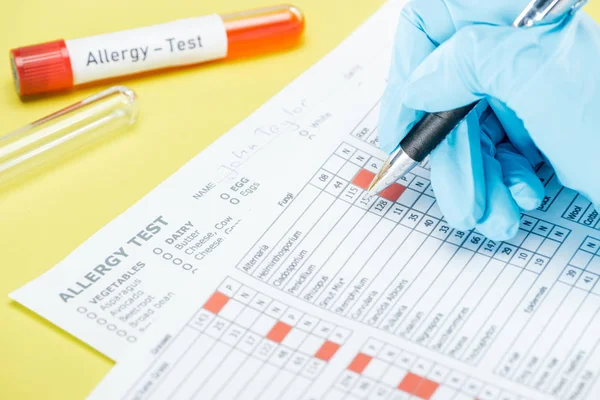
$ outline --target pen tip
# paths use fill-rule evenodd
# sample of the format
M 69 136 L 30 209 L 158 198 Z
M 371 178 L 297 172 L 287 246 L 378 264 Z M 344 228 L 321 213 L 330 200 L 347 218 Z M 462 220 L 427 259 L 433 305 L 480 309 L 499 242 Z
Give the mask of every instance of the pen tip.
M 380 180 L 378 176 L 375 176 L 375 177 L 371 182 L 367 189 L 367 194 L 371 196 L 372 196 L 377 194 L 375 189 L 376 189 L 377 184 L 379 181 Z

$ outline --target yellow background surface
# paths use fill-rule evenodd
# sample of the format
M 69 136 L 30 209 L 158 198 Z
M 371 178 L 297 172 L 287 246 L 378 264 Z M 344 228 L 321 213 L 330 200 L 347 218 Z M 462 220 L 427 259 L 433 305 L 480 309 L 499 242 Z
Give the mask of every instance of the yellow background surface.
M 141 104 L 141 116 L 134 129 L 104 146 L 91 150 L 9 190 L 0 192 L 0 296 L 4 296 L 49 269 L 100 228 L 125 210 L 191 158 L 252 112 L 330 50 L 382 4 L 384 0 L 294 0 L 306 14 L 307 27 L 302 45 L 294 50 L 233 62 L 216 63 L 159 75 L 125 79 L 122 83 L 137 91 Z M 4 297 L 0 302 L 0 399 L 79 399 L 88 394 L 113 365 L 111 361 L 33 313 Z M 75 38 L 218 12 L 223 13 L 272 4 L 265 0 L 5 0 L 0 3 L 0 50 L 7 53 L 10 48 L 61 38 Z M 4 63 L 0 62 L 0 134 L 8 132 L 103 89 L 106 85 L 25 102 L 20 101 L 14 90 L 7 56 Z M 586 10 L 600 21 L 600 3 L 594 2 Z

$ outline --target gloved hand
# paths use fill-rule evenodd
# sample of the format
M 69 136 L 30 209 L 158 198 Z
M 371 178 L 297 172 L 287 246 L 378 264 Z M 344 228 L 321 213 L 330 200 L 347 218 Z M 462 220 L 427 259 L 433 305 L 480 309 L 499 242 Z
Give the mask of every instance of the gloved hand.
M 532 167 L 545 159 L 551 164 L 562 184 L 580 192 L 600 207 L 600 77 L 600 28 L 583 10 L 556 23 L 530 28 L 515 28 L 510 26 L 525 6 L 528 0 L 481 1 L 477 0 L 413 0 L 404 7 L 399 24 L 390 75 L 382 103 L 379 125 L 379 142 L 384 151 L 391 152 L 424 112 L 449 110 L 483 99 L 479 105 L 431 155 L 431 180 L 440 208 L 448 222 L 457 229 L 466 230 L 474 228 L 493 240 L 507 240 L 517 233 L 521 211 L 537 208 L 543 199 L 544 189 Z

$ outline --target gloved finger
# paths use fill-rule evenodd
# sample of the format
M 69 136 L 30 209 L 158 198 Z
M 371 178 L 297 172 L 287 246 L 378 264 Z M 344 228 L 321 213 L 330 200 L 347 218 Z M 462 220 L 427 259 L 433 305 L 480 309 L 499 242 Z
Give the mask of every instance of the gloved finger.
M 484 167 L 486 203 L 484 213 L 476 225 L 477 230 L 490 239 L 500 241 L 509 239 L 515 236 L 518 230 L 520 222 L 520 211 L 518 206 L 514 200 L 511 193 L 504 183 L 501 165 L 492 155 L 485 152 L 482 154 Z
M 387 86 L 382 99 L 378 128 L 378 137 L 381 149 L 389 153 L 395 149 L 399 142 L 415 123 L 422 117 L 423 112 L 403 106 L 401 95 L 407 79 L 416 67 L 435 49 L 439 42 L 435 41 L 449 37 L 455 30 L 450 16 L 442 0 L 421 0 L 409 2 L 402 10 L 396 34 Z
M 505 240 L 514 236 L 519 226 L 520 218 L 519 208 L 503 181 L 503 175 L 500 163 L 495 159 L 496 149 L 494 141 L 504 136 L 501 125 L 488 117 L 489 111 L 479 111 L 486 103 L 480 103 L 474 112 L 470 113 L 449 136 L 431 153 L 431 177 L 433 188 L 441 210 L 449 224 L 458 229 L 465 230 L 476 228 L 484 235 L 494 240 Z M 480 117 L 485 126 L 479 123 Z
M 503 177 L 503 181 L 511 193 L 512 197 L 520 208 L 527 211 L 535 209 L 539 207 L 544 199 L 545 189 L 527 159 L 518 152 L 511 143 L 506 142 L 498 145 L 497 148 L 496 158 L 501 166 Z
M 537 70 L 544 59 L 539 53 L 540 29 L 550 29 L 546 27 L 538 27 L 531 29 L 517 29 L 510 27 L 475 25 L 463 28 L 429 55 L 414 71 L 405 84 L 403 95 L 404 104 L 409 107 L 430 112 L 442 111 L 457 108 L 474 102 L 486 96 L 497 99 L 511 107 L 510 98 L 522 88 L 524 84 Z
M 488 99 L 490 106 L 494 111 L 494 116 L 497 118 L 504 129 L 508 138 L 512 144 L 518 151 L 522 155 L 528 160 L 529 164 L 534 166 L 544 161 L 538 149 L 526 128 L 522 120 L 518 117 L 514 111 L 509 108 L 503 103 L 495 99 Z
M 461 230 L 468 230 L 474 228 L 478 220 L 482 219 L 485 209 L 485 183 L 480 142 L 480 130 L 477 113 L 472 111 L 457 127 L 430 155 L 431 177 L 432 186 L 440 209 L 450 225 Z
M 497 149 L 496 144 L 505 137 L 504 132 L 501 125 L 489 108 L 482 115 L 480 119 L 481 133 L 479 137 L 480 141 L 485 185 L 485 209 L 483 214 L 476 224 L 476 228 L 487 237 L 494 240 L 504 240 L 514 236 L 519 225 L 520 217 L 519 207 L 514 200 L 511 193 L 504 183 L 502 167 L 497 158 Z
M 504 129 L 497 116 L 489 107 L 480 119 L 482 134 L 486 135 L 490 139 L 491 143 L 485 145 L 488 154 L 495 156 L 500 163 L 502 170 L 504 183 L 510 191 L 515 201 L 520 208 L 524 210 L 532 210 L 538 207 L 543 200 L 545 190 L 542 184 L 532 168 L 531 160 L 523 156 L 515 147 L 512 142 L 508 142 Z
M 491 107 L 486 107 L 481 114 L 479 119 L 481 128 L 482 134 L 487 135 L 490 139 L 492 147 L 487 151 L 492 155 L 495 150 L 495 146 L 500 143 L 506 139 L 506 134 L 503 126 L 498 119 L 496 115 Z M 479 103 L 485 103 L 487 106 L 487 101 L 483 100 Z

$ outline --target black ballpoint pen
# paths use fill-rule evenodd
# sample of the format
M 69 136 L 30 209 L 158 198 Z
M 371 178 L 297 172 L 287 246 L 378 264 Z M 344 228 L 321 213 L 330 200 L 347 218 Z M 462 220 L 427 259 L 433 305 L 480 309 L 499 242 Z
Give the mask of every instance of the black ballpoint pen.
M 428 113 L 419 121 L 415 125 L 404 138 L 388 158 L 369 186 L 368 191 L 371 195 L 377 194 L 395 182 L 411 170 L 428 156 L 452 131 L 458 124 L 478 103 L 474 103 L 460 108 L 448 111 L 433 113 Z M 512 24 L 515 27 L 530 27 L 541 21 L 552 22 L 559 20 L 567 13 L 573 13 L 587 2 L 587 0 L 532 0 Z

